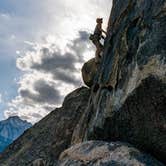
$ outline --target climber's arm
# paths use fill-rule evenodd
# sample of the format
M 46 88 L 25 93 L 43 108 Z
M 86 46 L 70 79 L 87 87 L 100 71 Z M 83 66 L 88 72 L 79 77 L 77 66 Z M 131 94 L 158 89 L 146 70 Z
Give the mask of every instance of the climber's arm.
M 107 34 L 107 32 L 102 29 L 102 31 L 106 36 Z
M 105 38 L 102 34 L 101 38 L 105 40 Z

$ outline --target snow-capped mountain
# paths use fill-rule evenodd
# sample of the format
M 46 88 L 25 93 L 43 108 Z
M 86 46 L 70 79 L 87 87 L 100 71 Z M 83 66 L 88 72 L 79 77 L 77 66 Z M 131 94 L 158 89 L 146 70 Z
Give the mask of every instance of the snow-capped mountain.
M 24 131 L 32 126 L 32 124 L 19 118 L 18 116 L 12 116 L 14 117 L 9 117 L 8 119 L 1 121 L 0 122 L 0 152 L 2 152 L 5 148 L 7 146 L 11 143 L 23 133 Z

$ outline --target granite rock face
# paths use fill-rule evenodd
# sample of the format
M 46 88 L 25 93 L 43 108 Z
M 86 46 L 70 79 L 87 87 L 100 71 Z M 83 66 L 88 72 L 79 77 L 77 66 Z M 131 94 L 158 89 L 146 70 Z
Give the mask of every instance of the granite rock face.
M 160 160 L 166 163 L 166 32 L 166 1 L 162 0 L 139 0 L 117 0 L 113 2 L 113 6 L 108 26 L 107 38 L 105 42 L 103 59 L 94 83 L 98 85 L 98 89 L 92 90 L 89 105 L 76 128 L 73 143 L 78 143 L 87 140 L 126 141 L 143 150 L 153 155 Z
M 150 74 L 157 76 L 165 82 L 166 62 L 166 32 L 165 34 L 166 26 L 166 2 L 162 0 L 148 0 L 150 1 L 143 0 L 139 1 L 135 0 L 125 0 L 123 1 L 119 0 L 114 2 L 112 10 L 108 27 L 108 33 L 106 43 L 105 41 L 104 57 L 100 73 L 99 83 L 106 87 L 111 86 L 117 89 L 124 89 L 124 97 L 126 97 L 140 84 L 143 79 L 147 78 Z
M 82 77 L 84 82 L 88 87 L 92 87 L 94 83 L 95 77 L 97 73 L 98 69 L 98 64 L 96 64 L 95 59 L 94 57 L 93 59 L 91 59 L 83 65 L 82 69 L 81 73 L 82 71 Z
M 83 112 L 87 106 L 90 93 L 90 89 L 83 87 L 76 90 L 67 96 L 64 101 L 62 107 L 57 109 L 53 111 L 43 119 L 39 122 L 29 129 L 3 152 L 0 156 L 0 166 L 30 166 L 36 163 L 43 161 L 49 166 L 56 165 L 58 157 L 59 157 L 60 153 L 70 146 L 72 134 L 74 129 L 80 118 Z
M 74 146 L 66 150 L 61 154 L 59 166 L 110 166 L 159 166 L 164 166 L 164 165 L 153 158 L 151 156 L 141 152 L 130 145 L 125 143 L 118 142 L 114 142 L 110 143 L 99 141 L 88 141 L 90 142 L 85 142 Z

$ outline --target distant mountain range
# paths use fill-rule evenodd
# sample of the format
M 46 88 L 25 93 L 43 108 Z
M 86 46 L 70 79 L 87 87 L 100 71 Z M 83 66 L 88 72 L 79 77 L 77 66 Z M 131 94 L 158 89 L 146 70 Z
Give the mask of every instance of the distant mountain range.
M 0 152 L 1 152 L 10 144 L 21 135 L 24 131 L 32 126 L 32 124 L 27 122 L 27 121 L 21 119 L 17 116 L 12 116 L 14 117 L 9 117 L 8 119 L 1 121 L 0 122 Z

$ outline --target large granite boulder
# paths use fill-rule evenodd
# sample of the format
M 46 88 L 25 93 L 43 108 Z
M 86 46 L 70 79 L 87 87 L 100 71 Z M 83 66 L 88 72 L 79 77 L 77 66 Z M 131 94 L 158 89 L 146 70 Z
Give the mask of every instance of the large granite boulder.
M 94 85 L 95 74 L 96 76 L 98 69 L 98 65 L 100 65 L 95 62 L 95 58 L 93 58 L 91 59 L 83 65 L 82 70 L 82 77 L 85 84 L 86 85 L 89 87 L 92 87 L 93 83 Z
M 159 162 L 151 156 L 141 152 L 130 145 L 125 143 L 118 142 L 114 142 L 110 143 L 99 141 L 88 141 L 90 142 L 85 142 L 81 144 L 76 145 L 66 150 L 61 154 L 59 166 L 164 166 L 163 164 Z
M 53 166 L 56 165 L 58 157 L 59 157 L 60 153 L 70 146 L 73 131 L 81 116 L 87 106 L 89 98 L 90 92 L 88 88 L 83 87 L 74 91 L 67 96 L 64 101 L 62 107 L 57 109 L 53 111 L 39 122 L 29 129 L 20 137 L 5 150 L 0 156 L 0 166 L 22 166 L 41 165 L 42 162 L 49 166 Z
M 75 133 L 73 141 L 75 143 L 93 139 L 111 141 L 118 140 L 131 143 L 133 145 L 150 153 L 160 160 L 166 163 L 166 32 L 166 1 L 160 0 L 122 0 L 113 1 L 113 6 L 108 26 L 108 33 L 104 48 L 104 53 L 99 72 L 93 83 L 98 85 L 98 90 L 92 91 L 89 104 L 74 132 Z

